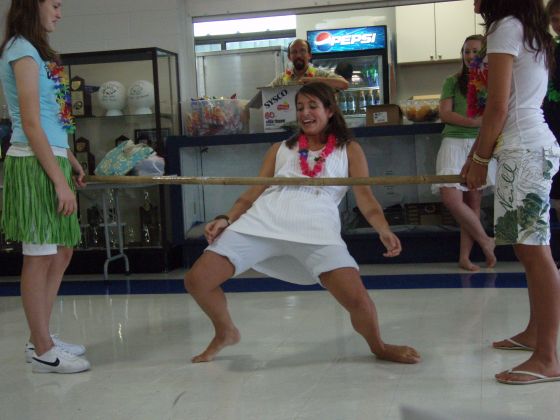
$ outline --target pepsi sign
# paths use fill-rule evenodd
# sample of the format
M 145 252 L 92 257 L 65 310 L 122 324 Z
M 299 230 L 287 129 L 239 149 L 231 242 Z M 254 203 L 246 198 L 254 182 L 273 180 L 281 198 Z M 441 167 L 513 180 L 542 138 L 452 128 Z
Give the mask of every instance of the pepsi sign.
M 311 48 L 311 53 L 316 54 L 367 50 L 376 49 L 386 49 L 386 26 L 371 26 L 370 27 L 348 28 L 342 29 L 309 31 L 307 33 L 307 40 Z

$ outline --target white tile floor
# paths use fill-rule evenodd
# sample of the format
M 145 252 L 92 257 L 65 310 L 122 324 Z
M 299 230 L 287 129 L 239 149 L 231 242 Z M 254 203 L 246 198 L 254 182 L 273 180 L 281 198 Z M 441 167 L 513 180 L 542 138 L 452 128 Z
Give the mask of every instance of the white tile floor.
M 285 420 L 290 419 L 351 420 L 355 419 L 398 420 L 403 405 L 431 411 L 430 419 L 485 419 L 500 414 L 509 418 L 560 419 L 560 383 L 516 387 L 498 384 L 492 377 L 495 372 L 514 366 L 526 358 L 528 353 L 491 350 L 490 341 L 515 333 L 524 326 L 528 315 L 526 289 L 474 289 L 370 290 L 379 310 L 383 336 L 386 341 L 413 345 L 422 353 L 423 361 L 417 365 L 399 365 L 378 361 L 369 354 L 365 343 L 352 329 L 346 314 L 325 291 L 240 293 L 227 294 L 232 314 L 242 333 L 242 341 L 236 346 L 225 349 L 212 363 L 192 365 L 189 361 L 190 356 L 202 350 L 211 338 L 212 328 L 191 297 L 185 294 L 63 296 L 58 299 L 52 321 L 52 331 L 61 333 L 63 339 L 87 344 L 92 371 L 74 375 L 33 374 L 22 358 L 27 329 L 19 297 L 0 297 L 0 419 L 89 419 Z M 363 267 L 363 274 L 434 273 L 456 272 L 453 264 Z M 518 264 L 500 263 L 499 272 L 518 272 Z M 180 278 L 180 271 L 163 277 Z

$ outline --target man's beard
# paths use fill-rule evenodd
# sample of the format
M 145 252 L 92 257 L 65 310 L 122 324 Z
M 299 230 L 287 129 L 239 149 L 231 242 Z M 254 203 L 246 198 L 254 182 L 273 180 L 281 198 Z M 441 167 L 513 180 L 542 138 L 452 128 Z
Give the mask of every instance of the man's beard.
M 306 65 L 304 60 L 300 59 L 297 59 L 293 61 L 293 66 L 297 71 L 301 71 L 305 69 Z

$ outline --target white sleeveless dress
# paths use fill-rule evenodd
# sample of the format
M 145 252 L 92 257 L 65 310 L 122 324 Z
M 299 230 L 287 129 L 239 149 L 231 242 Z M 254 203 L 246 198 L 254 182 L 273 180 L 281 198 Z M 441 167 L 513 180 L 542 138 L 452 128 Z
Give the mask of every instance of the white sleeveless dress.
M 348 190 L 348 186 L 326 186 L 322 187 L 308 186 L 271 186 L 265 190 L 248 211 L 227 228 L 240 233 L 301 243 L 321 245 L 345 245 L 340 235 L 341 227 L 338 206 Z M 274 177 L 307 177 L 301 173 L 297 144 L 290 150 L 284 141 L 279 148 L 276 157 Z M 325 177 L 348 177 L 348 160 L 345 146 L 341 148 L 336 148 L 327 158 L 320 176 Z M 320 151 L 309 151 L 308 161 L 312 169 L 315 157 L 319 156 Z
M 348 190 L 348 186 L 271 186 L 264 191 L 249 210 L 227 228 L 229 230 L 244 234 L 305 244 L 346 246 L 341 236 L 341 224 L 338 206 Z M 278 278 L 294 278 L 293 274 L 302 275 L 308 271 L 293 257 L 285 256 L 271 257 L 252 268 L 256 270 Z M 275 177 L 307 177 L 301 173 L 297 144 L 290 150 L 284 141 L 278 149 L 275 165 Z M 348 160 L 346 146 L 334 150 L 327 158 L 320 177 L 348 177 Z M 322 150 L 309 152 L 308 161 L 311 168 Z

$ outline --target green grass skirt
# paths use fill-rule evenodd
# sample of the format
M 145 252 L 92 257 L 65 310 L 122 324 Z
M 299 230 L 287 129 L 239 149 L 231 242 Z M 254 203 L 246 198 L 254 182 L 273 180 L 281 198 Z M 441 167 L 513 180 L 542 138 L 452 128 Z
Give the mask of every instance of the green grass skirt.
M 73 247 L 79 243 L 80 237 L 80 229 L 76 212 L 69 216 L 64 216 L 57 212 L 58 201 L 54 185 L 35 156 L 17 157 L 7 156 L 4 165 L 4 180 L 2 216 L 0 222 L 0 227 L 8 240 L 34 244 L 54 244 Z M 75 188 L 72 180 L 72 168 L 67 158 L 56 156 L 57 161 L 71 189 L 75 192 Z

